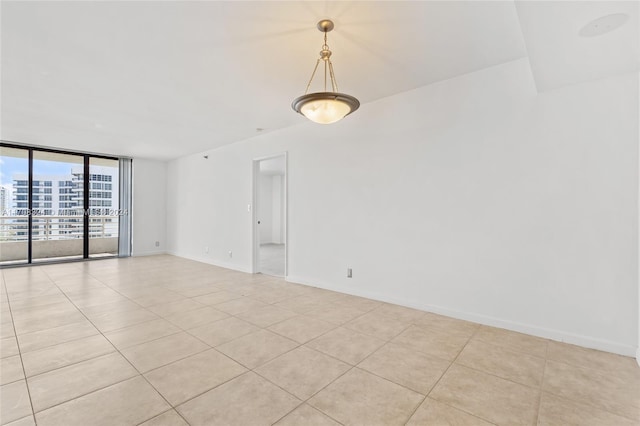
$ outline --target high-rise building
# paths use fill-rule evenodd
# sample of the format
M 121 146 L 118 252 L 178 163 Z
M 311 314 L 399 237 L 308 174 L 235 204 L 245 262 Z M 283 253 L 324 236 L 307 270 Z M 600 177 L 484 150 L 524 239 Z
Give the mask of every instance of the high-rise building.
M 17 173 L 13 175 L 13 194 L 11 198 L 11 208 L 16 216 L 26 217 L 15 219 L 14 223 L 26 223 L 28 214 L 33 214 L 33 226 L 32 232 L 35 239 L 44 238 L 72 238 L 81 236 L 84 210 L 84 169 L 79 167 L 72 169 L 70 174 L 54 175 L 34 174 L 32 184 L 32 199 L 31 212 L 29 212 L 29 183 L 27 174 Z M 89 209 L 87 213 L 91 216 L 91 234 L 98 233 L 102 236 L 116 236 L 117 232 L 117 217 L 109 217 L 112 211 L 118 209 L 118 171 L 108 167 L 92 167 L 89 176 Z M 26 237 L 28 230 L 24 226 L 19 228 L 17 235 Z
M 10 192 L 11 192 L 9 188 L 4 186 L 0 186 L 0 215 L 8 215 L 8 210 L 10 207 Z

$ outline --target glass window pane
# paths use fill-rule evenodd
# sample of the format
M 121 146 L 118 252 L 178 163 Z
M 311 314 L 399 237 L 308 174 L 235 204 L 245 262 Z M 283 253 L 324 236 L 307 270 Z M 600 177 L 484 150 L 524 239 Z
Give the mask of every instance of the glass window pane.
M 0 146 L 0 168 L 2 169 L 0 185 L 0 265 L 20 263 L 27 263 L 28 257 L 28 150 Z
M 89 257 L 118 256 L 119 210 L 119 161 L 115 160 L 90 157 L 89 214 L 90 221 L 89 228 Z
M 33 195 L 34 193 L 32 232 L 32 261 L 42 260 L 78 258 L 83 258 L 84 210 L 83 178 L 84 172 L 84 156 L 79 155 L 52 153 L 33 150 Z M 51 192 L 51 201 L 45 201 L 44 195 L 49 187 L 56 190 Z M 34 198 L 38 194 L 38 201 Z M 65 185 L 61 186 L 62 181 Z

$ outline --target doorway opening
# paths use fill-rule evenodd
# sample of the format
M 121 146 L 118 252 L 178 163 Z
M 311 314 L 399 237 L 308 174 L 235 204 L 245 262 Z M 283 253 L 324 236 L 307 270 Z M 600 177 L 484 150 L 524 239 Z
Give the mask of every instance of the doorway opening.
M 253 226 L 254 256 L 253 269 L 255 273 L 261 273 L 284 278 L 287 274 L 287 155 L 285 153 L 254 160 L 253 165 L 254 190 L 253 195 Z

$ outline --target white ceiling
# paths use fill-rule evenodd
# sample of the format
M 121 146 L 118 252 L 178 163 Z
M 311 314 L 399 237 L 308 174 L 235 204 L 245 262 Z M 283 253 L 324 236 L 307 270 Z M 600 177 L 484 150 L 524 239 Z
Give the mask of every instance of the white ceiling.
M 290 109 L 291 101 L 303 92 L 322 44 L 322 34 L 314 27 L 319 18 L 333 18 L 337 28 L 328 35 L 339 88 L 359 98 L 365 109 L 367 102 L 487 67 L 529 56 L 539 91 L 638 68 L 637 3 L 587 2 L 537 2 L 516 5 L 513 1 L 491 2 L 380 2 L 376 1 L 336 2 L 220 2 L 111 1 L 103 2 L 1 2 L 2 69 L 0 138 L 4 140 L 101 153 L 163 159 L 204 151 L 257 135 L 256 127 L 267 132 L 306 121 Z M 622 10 L 633 15 L 625 27 L 599 38 L 574 40 L 581 26 L 598 15 Z M 606 53 L 605 65 L 593 60 Z
M 517 2 L 516 5 L 527 47 L 529 59 L 538 90 L 543 91 L 640 69 L 640 38 L 638 21 L 640 1 L 568 2 Z M 615 13 L 624 13 L 630 16 L 623 26 L 609 33 L 596 37 L 581 37 L 578 33 L 584 25 L 597 18 Z

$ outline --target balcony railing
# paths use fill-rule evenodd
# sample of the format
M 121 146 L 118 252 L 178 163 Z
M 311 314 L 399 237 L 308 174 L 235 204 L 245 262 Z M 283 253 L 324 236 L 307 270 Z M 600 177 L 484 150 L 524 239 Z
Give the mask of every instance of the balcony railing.
M 83 216 L 79 215 L 72 215 L 70 216 L 34 216 L 32 225 L 33 231 L 33 241 L 50 240 L 83 239 Z M 7 242 L 26 241 L 28 238 L 28 216 L 0 216 L 0 242 Z M 103 238 L 118 237 L 118 216 L 89 216 L 89 238 Z
M 32 233 L 32 253 L 33 259 L 43 259 L 60 258 L 72 256 L 82 256 L 83 250 L 83 215 L 73 216 L 33 216 Z M 27 253 L 28 235 L 28 216 L 0 216 L 0 263 L 9 263 L 25 261 Z M 89 252 L 90 256 L 103 255 L 118 255 L 118 238 L 119 222 L 117 216 L 89 216 Z

